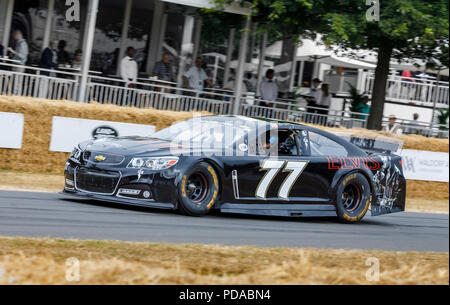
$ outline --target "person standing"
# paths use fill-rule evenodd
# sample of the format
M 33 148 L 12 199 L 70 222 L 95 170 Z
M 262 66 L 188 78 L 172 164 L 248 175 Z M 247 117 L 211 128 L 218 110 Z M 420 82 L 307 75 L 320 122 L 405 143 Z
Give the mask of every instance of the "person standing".
M 28 59 L 29 51 L 28 45 L 26 41 L 23 37 L 22 31 L 16 29 L 13 33 L 13 38 L 15 42 L 15 49 L 9 48 L 7 49 L 12 55 L 13 60 L 17 61 L 16 65 L 25 66 Z M 16 75 L 14 85 L 13 91 L 15 95 L 21 95 L 23 87 L 23 81 L 24 75 Z M 26 72 L 24 67 L 13 67 L 12 70 L 16 72 L 22 73 Z
M 65 65 L 70 64 L 70 58 L 69 54 L 65 49 L 67 45 L 67 42 L 64 40 L 60 40 L 58 44 L 58 49 L 57 53 L 58 59 L 58 64 L 61 65 Z
M 310 113 L 310 115 L 307 115 L 307 117 L 306 121 L 311 123 L 315 121 L 314 114 L 318 112 L 318 110 L 312 107 L 317 107 L 320 91 L 320 86 L 322 82 L 319 78 L 315 78 L 312 82 L 312 87 L 308 96 L 305 97 L 305 98 L 307 102 L 307 113 Z
M 198 57 L 195 62 L 195 66 L 191 67 L 183 76 L 183 83 L 185 87 L 191 90 L 195 90 L 198 91 L 203 92 L 205 81 L 210 87 L 214 87 L 214 86 L 213 82 L 209 79 L 205 71 L 202 67 L 203 63 L 202 58 Z
M 161 61 L 160 61 L 156 63 L 154 68 L 153 75 L 157 77 L 160 80 L 167 82 L 171 82 L 173 81 L 172 72 L 172 66 L 170 62 L 170 54 L 168 53 L 164 53 L 162 58 Z M 171 89 L 167 88 L 163 88 L 165 93 L 169 93 Z M 161 91 L 161 88 L 156 87 L 156 91 Z M 164 84 L 162 85 L 169 86 L 169 84 L 168 84 Z
M 316 112 L 320 115 L 319 119 L 319 122 L 324 123 L 322 124 L 327 125 L 327 117 L 331 103 L 331 96 L 329 92 L 329 85 L 327 84 L 322 84 L 321 88 L 322 89 L 318 92 L 316 102 L 317 100 L 317 107 L 321 109 Z
M 363 100 L 363 101 L 358 104 L 356 108 L 356 112 L 364 114 L 370 114 L 369 97 L 370 96 L 364 95 Z M 369 116 L 362 115 L 359 118 L 364 120 Z
M 135 49 L 132 47 L 128 47 L 127 50 L 127 55 L 121 60 L 120 73 L 121 77 L 125 82 L 125 87 L 131 88 L 133 87 L 133 83 L 137 83 L 138 71 L 138 67 L 134 57 L 135 55 Z
M 164 53 L 162 58 L 161 61 L 157 62 L 155 65 L 154 72 L 153 70 L 153 75 L 158 77 L 158 79 L 169 82 L 172 82 L 173 78 L 172 77 L 172 66 L 170 62 L 170 57 L 169 53 Z
M 72 68 L 81 70 L 82 60 L 82 51 L 81 49 L 77 49 L 74 54 L 73 58 L 71 62 L 72 62 Z
M 420 134 L 421 132 L 421 127 L 422 127 L 418 120 L 419 120 L 419 116 L 420 117 L 418 113 L 414 113 L 413 116 L 413 121 L 408 124 L 409 125 L 407 129 L 407 133 L 410 134 Z
M 265 79 L 261 82 L 259 90 L 260 90 L 260 96 L 262 100 L 262 101 L 259 106 L 268 107 L 273 107 L 273 102 L 275 102 L 278 97 L 278 86 L 274 80 L 275 71 L 273 69 L 269 69 L 266 73 L 266 75 Z
M 51 70 L 59 68 L 58 67 L 58 55 L 57 50 L 58 42 L 56 41 L 52 41 L 47 48 L 45 48 L 41 56 L 39 67 L 45 69 Z M 55 73 L 47 71 L 42 71 L 41 74 L 46 76 L 50 76 L 54 77 Z
M 12 54 L 12 59 L 18 61 L 17 65 L 25 65 L 28 59 L 29 51 L 28 45 L 26 41 L 23 37 L 23 33 L 19 30 L 15 30 L 13 33 L 13 38 L 15 41 L 15 49 L 9 48 L 8 47 L 8 51 Z M 19 72 L 24 72 L 25 68 L 15 68 L 14 71 Z

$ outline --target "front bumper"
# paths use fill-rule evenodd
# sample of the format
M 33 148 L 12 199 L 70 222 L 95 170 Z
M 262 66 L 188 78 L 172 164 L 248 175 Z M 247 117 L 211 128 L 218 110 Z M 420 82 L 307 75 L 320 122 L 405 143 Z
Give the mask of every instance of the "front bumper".
M 93 194 L 66 188 L 58 194 L 62 197 L 60 198 L 79 200 L 94 200 L 98 201 L 137 206 L 170 210 L 176 209 L 176 205 L 172 203 L 161 203 L 152 201 L 148 201 L 140 200 L 129 198 L 118 197 L 106 195 Z
M 79 164 L 69 159 L 65 168 L 65 177 L 66 183 L 64 189 L 60 194 L 66 198 L 92 200 L 123 204 L 164 209 L 176 209 L 178 200 L 178 195 L 176 183 L 178 173 L 172 170 L 168 170 L 159 172 L 151 171 L 139 171 L 135 169 L 130 169 L 119 166 L 113 166 L 86 164 Z

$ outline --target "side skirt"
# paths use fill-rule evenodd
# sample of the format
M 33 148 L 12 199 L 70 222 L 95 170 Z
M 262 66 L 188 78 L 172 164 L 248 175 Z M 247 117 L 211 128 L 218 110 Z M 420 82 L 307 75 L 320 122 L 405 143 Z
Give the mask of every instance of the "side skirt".
M 243 214 L 252 215 L 270 216 L 293 217 L 333 217 L 337 216 L 335 205 L 325 204 L 320 205 L 316 204 L 239 204 L 223 203 L 220 209 L 223 213 Z

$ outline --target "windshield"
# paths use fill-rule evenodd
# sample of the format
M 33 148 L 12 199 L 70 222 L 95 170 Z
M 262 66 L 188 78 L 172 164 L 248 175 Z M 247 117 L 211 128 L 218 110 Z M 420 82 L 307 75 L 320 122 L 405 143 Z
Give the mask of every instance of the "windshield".
M 173 125 L 171 127 L 161 130 L 152 136 L 156 138 L 177 143 L 187 142 L 199 144 L 204 144 L 206 143 L 214 145 L 214 147 L 229 147 L 245 136 L 248 132 L 244 126 L 239 126 L 237 127 L 232 124 L 214 121 L 207 121 L 198 119 L 194 119 Z

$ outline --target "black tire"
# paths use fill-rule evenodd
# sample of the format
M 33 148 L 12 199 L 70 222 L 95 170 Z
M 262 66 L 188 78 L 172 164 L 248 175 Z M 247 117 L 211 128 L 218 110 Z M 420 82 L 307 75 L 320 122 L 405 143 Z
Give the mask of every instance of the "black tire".
M 344 223 L 356 223 L 362 220 L 366 214 L 370 206 L 371 198 L 371 190 L 369 182 L 363 174 L 359 173 L 353 173 L 344 177 L 340 182 L 337 188 L 336 197 L 336 207 L 339 220 Z
M 181 213 L 193 216 L 203 216 L 209 213 L 209 211 L 213 208 L 219 197 L 219 179 L 217 173 L 211 165 L 205 162 L 201 162 L 188 169 L 184 174 L 178 187 L 179 195 L 179 201 L 178 208 Z

